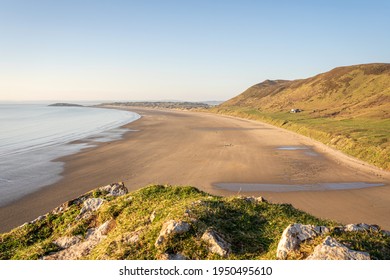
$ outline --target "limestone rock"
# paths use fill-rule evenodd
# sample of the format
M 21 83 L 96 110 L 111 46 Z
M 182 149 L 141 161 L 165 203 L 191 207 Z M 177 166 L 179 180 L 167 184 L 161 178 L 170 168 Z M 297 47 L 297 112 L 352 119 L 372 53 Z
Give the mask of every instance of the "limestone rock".
M 86 213 L 90 212 L 95 211 L 101 207 L 101 206 L 105 201 L 104 199 L 98 198 L 88 198 L 88 199 L 84 201 L 82 209 L 80 211 L 79 218 L 82 218 Z
M 313 225 L 291 224 L 283 231 L 282 236 L 278 244 L 277 251 L 277 259 L 287 259 L 289 253 L 299 249 L 300 244 L 304 241 L 312 238 L 318 235 Z
M 51 213 L 54 214 L 59 214 L 65 211 L 66 210 L 64 206 L 62 205 L 60 206 L 59 206 L 54 209 L 53 209 Z
M 267 202 L 267 200 L 261 196 L 257 197 L 251 196 L 247 196 L 249 197 L 243 197 L 241 198 L 248 202 L 253 203 L 262 203 Z
M 91 193 L 87 193 L 75 199 L 71 200 L 68 201 L 62 204 L 51 211 L 52 214 L 59 214 L 64 212 L 70 207 L 73 205 L 80 205 L 90 197 L 91 197 Z
M 251 196 L 249 197 L 245 197 L 242 199 L 249 203 L 256 203 L 257 201 L 255 197 Z
M 159 260 L 187 260 L 187 258 L 183 255 L 179 253 L 175 254 L 171 254 L 166 253 L 162 254 L 159 258 Z
M 321 245 L 316 246 L 313 252 L 306 260 L 370 260 L 370 255 L 365 252 L 356 251 L 352 250 L 340 243 L 332 237 L 327 236 Z
M 135 232 L 128 233 L 122 236 L 121 241 L 121 242 L 129 244 L 133 244 L 138 242 L 140 239 L 141 230 L 137 230 L 139 231 L 133 231 Z
M 256 198 L 256 201 L 260 203 L 264 203 L 268 201 L 264 198 L 265 197 L 260 196 Z
M 26 222 L 19 226 L 18 228 L 21 228 L 29 224 L 35 224 L 40 221 L 43 221 L 45 218 L 46 220 L 47 214 L 43 215 L 42 215 L 33 220 L 29 222 Z
M 107 221 L 97 228 L 92 228 L 88 229 L 86 235 L 85 240 L 67 239 L 69 240 L 57 240 L 54 242 L 60 242 L 57 245 L 64 248 L 64 249 L 58 252 L 49 255 L 44 257 L 43 259 L 50 260 L 75 260 L 80 259 L 89 254 L 106 236 L 110 229 L 112 229 L 115 222 L 113 219 Z
M 81 242 L 81 238 L 78 236 L 73 236 L 71 237 L 61 237 L 54 241 L 53 243 L 62 249 L 65 249 L 70 247 L 80 242 Z
M 318 235 L 321 235 L 326 234 L 330 232 L 330 229 L 328 227 L 324 226 L 316 226 L 315 225 L 314 230 Z
M 162 228 L 158 237 L 155 243 L 156 246 L 158 246 L 165 242 L 169 237 L 174 235 L 177 234 L 181 234 L 187 232 L 190 228 L 190 224 L 187 223 L 182 221 L 169 220 L 163 224 Z
M 201 239 L 205 241 L 205 242 L 209 244 L 209 250 L 213 253 L 217 254 L 223 257 L 227 257 L 229 254 L 231 250 L 231 245 L 222 238 L 221 235 L 212 229 L 208 228 L 202 236 Z
M 379 226 L 375 225 L 369 225 L 364 223 L 361 223 L 357 224 L 349 224 L 345 226 L 344 226 L 343 230 L 347 232 L 351 232 L 358 231 L 362 232 L 364 231 L 368 232 L 369 231 L 379 232 L 380 229 Z
M 110 219 L 101 225 L 98 229 L 99 233 L 102 235 L 106 235 L 112 230 L 116 227 L 116 221 L 114 219 Z
M 120 183 L 115 183 L 102 187 L 99 188 L 100 191 L 109 193 L 106 195 L 108 196 L 122 196 L 128 193 L 128 189 L 125 187 L 123 182 L 118 182 Z
M 30 224 L 34 224 L 47 218 L 45 217 L 48 215 L 42 215 L 38 217 L 37 218 L 30 222 Z

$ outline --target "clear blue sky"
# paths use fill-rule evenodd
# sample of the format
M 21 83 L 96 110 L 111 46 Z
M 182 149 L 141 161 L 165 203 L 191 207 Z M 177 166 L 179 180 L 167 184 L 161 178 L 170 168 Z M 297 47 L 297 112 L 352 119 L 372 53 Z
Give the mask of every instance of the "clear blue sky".
M 165 99 L 192 100 L 223 100 L 233 97 L 252 85 L 267 79 L 293 79 L 310 77 L 338 66 L 376 62 L 390 62 L 390 1 L 195 1 L 149 1 L 145 0 L 133 1 L 33 0 L 0 0 L 0 100 L 142 100 Z

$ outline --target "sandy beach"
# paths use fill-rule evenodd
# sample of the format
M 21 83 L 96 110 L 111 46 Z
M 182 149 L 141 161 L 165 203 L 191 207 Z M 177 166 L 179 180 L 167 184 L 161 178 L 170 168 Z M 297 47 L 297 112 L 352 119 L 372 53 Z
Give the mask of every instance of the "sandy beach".
M 61 180 L 19 200 L 0 208 L 0 233 L 33 219 L 51 210 L 60 204 L 99 186 L 122 180 L 130 191 L 138 189 L 149 184 L 191 185 L 213 194 L 222 195 L 233 195 L 237 194 L 263 196 L 270 201 L 289 203 L 300 209 L 322 218 L 332 219 L 344 223 L 357 223 L 362 222 L 380 225 L 384 229 L 390 230 L 390 174 L 356 160 L 310 139 L 263 123 L 205 113 L 155 110 L 138 108 L 130 109 L 140 114 L 142 118 L 125 126 L 133 131 L 127 132 L 122 140 L 100 144 L 98 147 L 86 149 L 77 154 L 58 159 L 66 164 Z M 325 182 L 333 186 L 340 187 L 342 183 L 372 183 L 380 186 L 356 189 L 329 190 L 320 186 L 314 191 L 308 187 L 304 190 L 294 188 L 301 186 L 317 185 Z M 267 189 L 255 191 L 245 191 L 246 184 L 267 184 Z M 291 186 L 292 191 L 282 192 L 281 186 Z M 229 184 L 230 189 L 217 187 L 219 183 Z

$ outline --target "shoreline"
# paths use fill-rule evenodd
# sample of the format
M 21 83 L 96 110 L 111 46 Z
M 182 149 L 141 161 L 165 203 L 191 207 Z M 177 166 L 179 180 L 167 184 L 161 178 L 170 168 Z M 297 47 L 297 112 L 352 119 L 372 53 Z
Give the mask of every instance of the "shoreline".
M 361 182 L 374 183 L 383 182 L 384 186 L 342 190 L 277 192 L 264 191 L 252 193 L 240 192 L 249 195 L 260 195 L 275 203 L 290 203 L 297 208 L 319 217 L 335 220 L 344 223 L 355 223 L 362 222 L 378 224 L 385 229 L 390 229 L 390 222 L 387 218 L 390 214 L 390 177 L 388 173 L 359 162 L 351 163 L 356 160 L 328 147 L 323 147 L 314 141 L 303 136 L 259 122 L 208 113 L 187 112 L 172 110 L 157 110 L 141 108 L 114 108 L 125 109 L 141 114 L 141 118 L 121 127 L 132 130 L 123 135 L 122 139 L 111 142 L 100 143 L 95 147 L 87 148 L 79 153 L 57 159 L 65 164 L 61 180 L 10 204 L 0 208 L 0 232 L 4 232 L 50 211 L 62 203 L 97 187 L 123 180 L 130 192 L 151 184 L 191 185 L 210 193 L 220 195 L 238 194 L 236 192 L 219 190 L 213 185 L 218 182 L 227 183 L 310 184 L 321 182 Z M 282 145 L 307 145 L 316 153 L 316 157 L 305 155 L 303 150 L 288 151 L 278 150 L 274 148 Z
M 34 105 L 5 105 L 6 113 L 10 114 L 10 121 L 14 118 L 28 120 L 24 123 L 16 120 L 9 123 L 5 122 L 3 127 L 5 135 L 2 139 L 0 178 L 0 207 L 8 205 L 24 197 L 60 180 L 64 164 L 56 159 L 79 153 L 86 148 L 93 147 L 102 142 L 114 141 L 121 138 L 126 131 L 121 127 L 139 118 L 138 114 L 119 110 L 109 111 L 105 108 L 84 107 L 80 108 L 67 108 L 77 106 L 61 106 L 61 108 L 51 108 L 43 103 Z

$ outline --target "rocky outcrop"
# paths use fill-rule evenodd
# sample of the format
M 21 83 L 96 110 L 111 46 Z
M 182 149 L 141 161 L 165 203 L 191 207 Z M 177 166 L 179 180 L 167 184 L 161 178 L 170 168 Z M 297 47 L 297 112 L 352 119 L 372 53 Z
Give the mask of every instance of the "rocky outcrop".
M 142 231 L 140 230 L 136 230 L 138 231 L 131 232 L 126 234 L 122 236 L 121 241 L 122 242 L 126 244 L 132 244 L 136 243 L 140 240 L 140 236 Z
M 123 182 L 118 182 L 120 183 L 113 183 L 109 185 L 102 187 L 100 187 L 94 190 L 82 195 L 79 197 L 75 199 L 66 202 L 57 207 L 50 212 L 52 214 L 58 214 L 62 213 L 67 210 L 70 206 L 75 205 L 79 205 L 83 203 L 94 196 L 94 193 L 102 193 L 101 197 L 102 196 L 105 197 L 116 196 L 120 196 L 124 195 L 128 193 L 128 189 L 125 186 Z
M 155 243 L 155 246 L 159 246 L 161 245 L 172 236 L 178 234 L 182 234 L 190 230 L 190 224 L 187 223 L 182 221 L 169 220 L 163 224 L 162 228 L 158 237 Z
M 66 249 L 82 241 L 82 238 L 79 236 L 73 236 L 69 237 L 61 237 L 54 241 L 53 243 L 59 247 L 61 249 Z
M 324 226 L 320 226 L 296 224 L 290 224 L 284 231 L 278 245 L 277 252 L 277 259 L 287 259 L 292 252 L 299 252 L 300 246 L 302 242 L 309 240 L 318 236 L 330 233 L 330 229 Z M 370 255 L 365 252 L 355 251 L 342 244 L 332 237 L 331 236 L 327 236 L 320 245 L 316 246 L 311 254 L 306 258 L 309 260 L 365 260 L 370 259 Z M 360 224 L 352 224 L 341 227 L 336 227 L 331 230 L 339 233 L 340 231 L 349 232 L 354 231 L 359 232 L 363 231 L 370 232 L 370 231 L 379 232 L 380 228 L 376 225 Z
M 72 237 L 62 238 L 56 240 L 53 243 L 60 247 L 64 249 L 57 252 L 44 257 L 43 259 L 48 260 L 67 260 L 71 259 L 74 260 L 81 259 L 85 256 L 89 254 L 106 236 L 110 230 L 114 228 L 115 221 L 111 220 L 107 221 L 97 228 L 88 229 L 85 239 L 82 241 L 80 237 L 80 239 Z
M 315 247 L 313 253 L 306 260 L 370 260 L 370 255 L 365 252 L 355 251 L 350 249 L 333 238 L 328 236 L 321 244 Z
M 250 203 L 265 203 L 268 201 L 263 197 L 261 196 L 257 197 L 251 196 L 247 196 L 249 197 L 240 197 L 244 200 Z
M 99 191 L 103 192 L 107 192 L 107 195 L 105 196 L 122 196 L 128 193 L 128 189 L 125 187 L 123 182 L 118 182 L 120 183 L 115 183 L 102 187 L 99 188 Z
M 343 227 L 343 230 L 347 232 L 351 232 L 356 231 L 364 232 L 364 231 L 368 232 L 370 231 L 379 232 L 380 230 L 379 226 L 375 225 L 371 225 L 363 223 L 358 223 L 360 224 L 349 224 Z
M 204 241 L 209 245 L 209 248 L 210 252 L 217 254 L 223 257 L 227 257 L 231 251 L 231 245 L 223 239 L 221 235 L 214 230 L 210 228 L 204 232 L 204 233 L 201 238 Z
M 84 201 L 83 206 L 80 211 L 80 213 L 78 217 L 79 219 L 84 217 L 88 215 L 91 212 L 98 210 L 106 200 L 99 198 L 88 198 L 88 199 Z
M 110 219 L 101 225 L 98 230 L 99 230 L 100 235 L 106 235 L 113 230 L 116 226 L 116 221 L 114 219 Z
M 328 228 L 323 226 L 319 226 L 296 224 L 290 224 L 283 232 L 282 236 L 278 244 L 277 251 L 277 255 L 276 253 L 278 259 L 287 259 L 288 255 L 294 251 L 298 250 L 300 246 L 301 242 L 310 239 L 330 231 Z
M 258 197 L 256 197 L 256 201 L 260 203 L 264 203 L 268 202 L 264 197 L 260 196 Z

